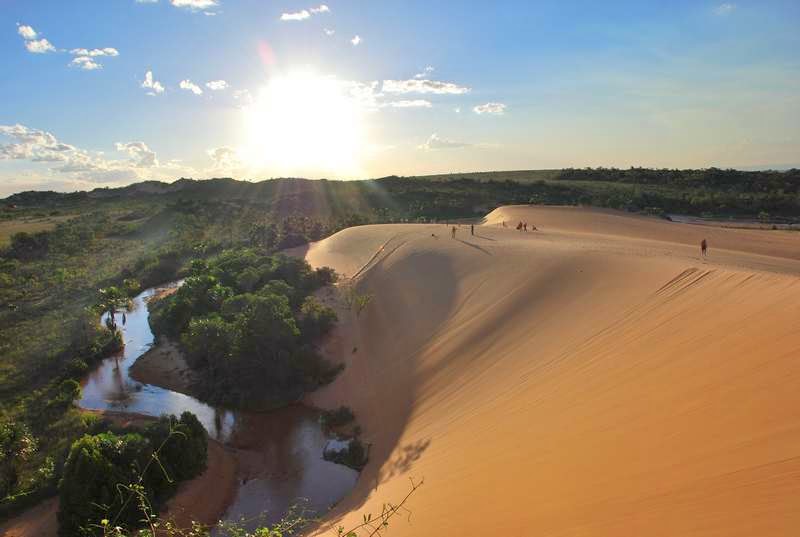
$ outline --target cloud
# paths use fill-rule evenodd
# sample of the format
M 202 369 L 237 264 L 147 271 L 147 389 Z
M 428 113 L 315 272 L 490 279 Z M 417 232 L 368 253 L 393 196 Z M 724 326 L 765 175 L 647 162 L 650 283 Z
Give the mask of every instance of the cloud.
M 461 108 L 460 107 L 456 107 L 455 109 L 454 107 L 454 112 L 458 114 L 462 113 L 461 112 Z
M 388 106 L 396 108 L 431 108 L 432 104 L 429 100 L 417 99 L 415 100 L 407 100 L 393 101 L 388 103 Z
M 475 113 L 481 115 L 485 114 L 496 115 L 504 115 L 506 108 L 506 104 L 494 102 L 490 102 L 485 104 L 476 106 L 472 109 Z
M 25 41 L 25 46 L 28 51 L 32 53 L 36 53 L 41 54 L 49 52 L 55 52 L 56 49 L 47 39 L 43 38 L 38 40 L 29 40 Z
M 326 28 L 322 31 L 328 36 L 332 36 L 335 34 L 335 30 L 334 29 L 330 29 Z
M 472 90 L 469 87 L 461 86 L 448 82 L 435 81 L 424 79 L 410 79 L 408 80 L 384 80 L 382 90 L 388 93 L 393 93 L 404 94 L 408 93 L 433 94 L 465 94 Z
M 160 0 L 135 0 L 136 3 L 141 3 L 145 4 L 150 3 L 156 3 Z
M 91 57 L 85 56 L 78 56 L 71 61 L 69 65 L 76 67 L 83 70 L 95 70 L 102 69 L 102 65 L 95 62 Z
M 56 49 L 46 38 L 36 39 L 39 35 L 31 26 L 17 23 L 17 33 L 23 38 L 26 49 L 30 52 L 40 54 L 51 52 L 56 52 Z
M 429 151 L 445 149 L 452 149 L 468 147 L 472 145 L 468 143 L 456 141 L 440 137 L 438 134 L 435 133 L 430 136 L 426 142 L 418 147 L 418 149 Z
M 210 9 L 218 6 L 218 0 L 170 0 L 171 5 L 175 7 L 188 9 L 192 11 L 200 11 Z
M 731 3 L 726 3 L 721 4 L 714 8 L 714 13 L 719 16 L 725 16 L 730 14 L 736 9 L 736 5 Z
M 154 79 L 152 71 L 148 70 L 145 75 L 145 80 L 141 83 L 141 87 L 148 90 L 147 95 L 154 96 L 163 93 L 165 90 L 164 86 L 158 81 Z
M 326 4 L 322 4 L 317 7 L 313 7 L 308 9 L 303 9 L 296 12 L 287 12 L 281 14 L 280 20 L 285 21 L 300 21 L 309 19 L 313 15 L 330 12 L 330 8 Z
M 415 75 L 414 76 L 415 79 L 423 79 L 425 78 L 429 75 L 435 70 L 434 67 L 430 66 L 426 66 L 423 70 L 423 71 Z
M 196 95 L 202 95 L 203 91 L 200 87 L 195 84 L 188 79 L 180 81 L 180 88 L 185 90 L 190 91 Z
M 72 49 L 70 52 L 71 54 L 79 56 L 87 56 L 91 57 L 106 56 L 115 57 L 119 55 L 118 50 L 114 48 L 108 47 L 109 48 L 97 49 L 90 49 L 82 48 Z
M 18 22 L 18 34 L 23 37 L 23 39 L 27 40 L 31 40 L 36 39 L 37 35 L 38 35 L 36 31 L 30 26 L 26 25 L 20 25 Z
M 235 167 L 241 166 L 241 161 L 237 151 L 231 147 L 222 147 L 214 148 L 207 151 L 208 156 L 213 160 L 213 169 L 229 169 Z
M 158 161 L 156 157 L 156 153 L 149 149 L 145 143 L 140 141 L 122 143 L 118 141 L 115 145 L 117 151 L 125 153 L 130 157 L 134 166 L 141 168 L 157 166 L 158 165 Z
M 10 138 L 10 143 L 0 144 L 0 160 L 26 160 L 32 163 L 49 166 L 42 171 L 32 171 L 24 172 L 27 176 L 26 183 L 36 182 L 38 189 L 47 184 L 81 184 L 83 189 L 98 184 L 115 185 L 146 179 L 173 179 L 177 176 L 198 176 L 197 170 L 173 160 L 161 164 L 153 151 L 142 141 L 122 142 L 114 144 L 116 150 L 126 156 L 118 159 L 108 158 L 103 152 L 86 150 L 61 142 L 52 133 L 16 124 L 14 125 L 0 125 L 0 137 Z M 0 189 L 4 188 L 8 189 L 9 185 L 1 185 Z
M 216 80 L 214 81 L 210 81 L 205 84 L 207 88 L 213 91 L 221 91 L 227 89 L 230 85 L 224 80 Z
M 359 35 L 355 35 L 350 41 L 353 46 L 357 46 L 361 44 L 362 40 L 362 39 Z

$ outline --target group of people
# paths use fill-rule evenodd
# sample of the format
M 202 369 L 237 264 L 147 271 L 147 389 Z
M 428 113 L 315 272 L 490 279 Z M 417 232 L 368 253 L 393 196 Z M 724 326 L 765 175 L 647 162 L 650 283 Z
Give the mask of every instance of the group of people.
M 517 226 L 516 229 L 519 231 L 523 231 L 527 232 L 529 224 L 525 222 L 520 221 Z M 537 229 L 535 225 L 534 224 L 530 224 L 531 231 L 537 231 Z

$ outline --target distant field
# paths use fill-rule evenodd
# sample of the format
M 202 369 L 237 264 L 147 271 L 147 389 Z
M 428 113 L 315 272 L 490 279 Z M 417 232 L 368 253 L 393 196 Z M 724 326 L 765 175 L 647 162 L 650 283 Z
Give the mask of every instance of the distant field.
M 15 234 L 21 232 L 33 233 L 41 231 L 45 231 L 53 229 L 57 224 L 73 217 L 71 216 L 52 216 L 48 217 L 24 217 L 19 219 L 9 220 L 0 220 L 0 247 L 4 247 L 10 243 L 10 238 Z
M 470 173 L 455 173 L 421 176 L 417 177 L 421 179 L 436 180 L 455 180 L 468 178 L 477 181 L 487 182 L 492 180 L 497 181 L 501 181 L 510 180 L 521 183 L 530 182 L 541 180 L 557 180 L 563 171 L 559 169 L 553 169 L 551 170 L 529 170 L 507 171 L 478 172 Z

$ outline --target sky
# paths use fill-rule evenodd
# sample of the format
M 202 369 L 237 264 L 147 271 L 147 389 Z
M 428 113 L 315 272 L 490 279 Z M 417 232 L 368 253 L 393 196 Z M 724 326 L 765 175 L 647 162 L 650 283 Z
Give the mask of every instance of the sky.
M 800 167 L 800 1 L 620 1 L 214 0 L 0 0 L 0 196 L 29 189 L 70 191 L 129 184 L 140 180 L 223 177 L 258 180 L 284 176 L 341 179 L 457 172 L 597 166 L 755 169 Z

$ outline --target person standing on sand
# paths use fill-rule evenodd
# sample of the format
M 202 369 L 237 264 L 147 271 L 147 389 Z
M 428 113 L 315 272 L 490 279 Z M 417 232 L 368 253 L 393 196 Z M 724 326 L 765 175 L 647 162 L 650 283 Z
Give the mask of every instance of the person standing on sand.
M 451 236 L 454 240 L 456 237 L 456 227 L 454 226 L 452 226 L 451 235 Z
M 701 255 L 703 258 L 707 257 L 707 242 L 705 238 L 701 241 Z
M 474 235 L 474 224 L 472 224 L 471 227 L 470 232 L 471 230 L 471 235 L 475 236 Z
M 528 231 L 527 226 L 527 222 L 526 222 L 524 223 L 523 224 L 523 231 L 527 232 Z

